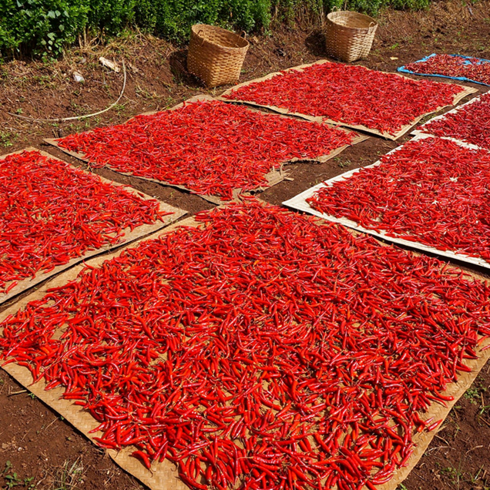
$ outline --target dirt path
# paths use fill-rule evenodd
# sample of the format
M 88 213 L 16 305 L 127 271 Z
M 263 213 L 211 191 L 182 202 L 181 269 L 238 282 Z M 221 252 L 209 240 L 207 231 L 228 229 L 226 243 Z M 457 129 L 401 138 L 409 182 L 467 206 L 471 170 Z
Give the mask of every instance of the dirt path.
M 185 51 L 156 38 L 134 35 L 101 48 L 95 42 L 70 51 L 63 61 L 50 64 L 14 61 L 0 65 L 0 154 L 7 153 L 28 146 L 37 146 L 78 166 L 80 162 L 40 143 L 44 137 L 57 137 L 103 125 L 119 123 L 138 113 L 170 107 L 198 93 L 216 93 L 202 88 L 181 69 L 185 66 Z M 122 471 L 104 454 L 38 400 L 33 398 L 0 369 L 0 487 L 41 489 L 134 489 L 143 487 Z M 458 53 L 490 59 L 490 0 L 465 6 L 460 0 L 436 2 L 430 11 L 411 13 L 387 11 L 380 18 L 380 26 L 372 53 L 362 64 L 370 68 L 390 71 L 433 52 Z M 419 464 L 400 489 L 474 489 L 490 489 L 490 365 L 486 365 L 472 387 L 456 405 Z M 251 47 L 242 74 L 243 81 L 265 75 L 270 72 L 324 58 L 324 38 L 319 29 L 299 25 L 292 29 L 275 30 L 270 36 L 250 36 Z M 261 194 L 261 198 L 276 205 L 321 181 L 353 168 L 373 163 L 383 154 L 407 140 L 408 136 L 396 142 L 373 138 L 345 151 L 338 157 L 324 164 L 300 164 L 289 167 L 294 181 L 281 183 Z M 188 193 L 103 170 L 95 171 L 105 177 L 131 186 L 164 201 L 193 213 L 213 207 L 210 203 Z M 122 74 L 103 69 L 98 62 L 99 55 L 118 61 L 124 56 L 128 70 L 128 85 L 119 106 L 101 116 L 70 124 L 28 122 L 7 113 L 38 118 L 64 117 L 97 112 L 117 99 L 122 83 Z M 73 81 L 73 71 L 79 72 L 85 79 L 84 85 Z M 488 90 L 484 86 L 468 84 L 484 92 Z

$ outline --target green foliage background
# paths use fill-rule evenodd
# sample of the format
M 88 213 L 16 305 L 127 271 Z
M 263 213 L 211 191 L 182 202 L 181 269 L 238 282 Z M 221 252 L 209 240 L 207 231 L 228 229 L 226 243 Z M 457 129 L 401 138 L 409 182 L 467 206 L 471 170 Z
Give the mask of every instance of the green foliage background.
M 389 6 L 404 9 L 426 8 L 431 0 L 206 0 L 0 0 L 0 53 L 5 56 L 21 53 L 47 57 L 59 56 L 66 45 L 72 44 L 85 29 L 101 35 L 113 36 L 128 27 L 138 26 L 142 30 L 179 42 L 187 40 L 190 32 L 190 26 L 196 23 L 214 24 L 250 32 L 269 28 L 271 22 L 283 22 L 291 24 L 300 17 L 312 20 L 336 7 L 346 8 L 375 15 L 382 7 Z

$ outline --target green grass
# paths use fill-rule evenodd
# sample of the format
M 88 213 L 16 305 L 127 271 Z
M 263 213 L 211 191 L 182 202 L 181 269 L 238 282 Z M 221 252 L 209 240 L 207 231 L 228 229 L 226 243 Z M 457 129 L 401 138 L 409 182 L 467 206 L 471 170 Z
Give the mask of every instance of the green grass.
M 29 477 L 22 479 L 18 475 L 14 470 L 11 462 L 7 461 L 3 470 L 0 476 L 3 477 L 5 486 L 4 485 L 3 490 L 9 490 L 15 488 L 23 488 L 28 490 L 32 490 L 37 486 L 33 483 L 34 477 Z
M 0 147 L 8 148 L 9 147 L 13 146 L 14 142 L 17 138 L 18 136 L 11 132 L 7 131 L 0 131 Z

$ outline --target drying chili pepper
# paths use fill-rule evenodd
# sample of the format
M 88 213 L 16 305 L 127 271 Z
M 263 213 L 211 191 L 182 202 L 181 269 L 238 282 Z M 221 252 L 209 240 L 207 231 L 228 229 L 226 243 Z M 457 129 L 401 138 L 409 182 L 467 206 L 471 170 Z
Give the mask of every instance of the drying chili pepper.
M 0 359 L 29 366 L 35 377 L 65 387 L 64 397 L 84 407 L 99 422 L 97 442 L 107 449 L 135 445 L 133 455 L 147 467 L 165 459 L 175 462 L 183 481 L 193 488 L 287 489 L 338 488 L 353 490 L 390 480 L 395 468 L 404 464 L 411 453 L 413 432 L 436 427 L 419 416 L 432 403 L 449 399 L 440 392 L 459 375 L 482 335 L 490 335 L 490 289 L 483 281 L 469 280 L 433 258 L 415 256 L 400 249 L 382 246 L 369 236 L 354 237 L 348 229 L 248 200 L 196 216 L 203 228 L 185 227 L 127 250 L 96 268 L 86 268 L 75 281 L 54 289 L 0 324 Z
M 469 81 L 490 85 L 490 61 L 477 58 L 464 57 L 456 55 L 439 54 L 435 54 L 425 60 L 412 63 L 405 66 L 404 68 L 416 74 L 435 75 L 457 78 L 463 78 Z
M 448 140 L 431 137 L 406 143 L 398 150 L 381 158 L 382 165 L 365 168 L 341 181 L 337 181 L 319 189 L 316 194 L 307 200 L 312 207 L 328 215 L 346 218 L 369 230 L 384 231 L 389 236 L 417 242 L 442 250 L 482 258 L 490 262 L 490 202 L 488 198 L 488 187 L 490 183 L 490 153 L 485 150 L 468 149 Z
M 245 192 L 257 190 L 268 186 L 265 175 L 274 169 L 280 169 L 281 164 L 294 159 L 309 160 L 325 155 L 352 142 L 356 134 L 332 128 L 326 125 L 255 112 L 243 107 L 234 106 L 218 101 L 201 101 L 186 104 L 179 109 L 138 116 L 125 124 L 97 129 L 93 131 L 69 136 L 57 141 L 60 147 L 83 154 L 93 166 L 101 167 L 105 165 L 117 171 L 182 186 L 197 194 L 218 196 L 225 200 L 233 199 L 233 189 Z
M 453 103 L 454 96 L 465 89 L 458 85 L 408 79 L 395 74 L 373 71 L 361 66 L 353 66 L 336 63 L 314 64 L 303 69 L 283 72 L 267 80 L 250 84 L 232 91 L 225 97 L 231 100 L 249 101 L 266 106 L 275 106 L 284 108 L 291 112 L 323 117 L 341 123 L 352 125 L 360 125 L 394 135 L 406 125 L 414 123 L 417 117 Z
M 106 246 L 119 243 L 124 235 L 125 228 L 133 229 L 143 224 L 154 223 L 166 214 L 160 212 L 158 202 L 154 200 L 145 200 L 119 187 L 102 181 L 99 177 L 79 170 L 66 163 L 53 158 L 48 158 L 35 151 L 26 151 L 0 159 L 0 293 L 6 293 L 21 280 L 33 277 L 40 271 L 48 271 L 90 251 Z
M 444 117 L 429 122 L 419 128 L 422 132 L 442 137 L 449 137 L 490 150 L 490 94 L 483 94 L 477 100 L 459 107 L 458 110 L 444 115 Z

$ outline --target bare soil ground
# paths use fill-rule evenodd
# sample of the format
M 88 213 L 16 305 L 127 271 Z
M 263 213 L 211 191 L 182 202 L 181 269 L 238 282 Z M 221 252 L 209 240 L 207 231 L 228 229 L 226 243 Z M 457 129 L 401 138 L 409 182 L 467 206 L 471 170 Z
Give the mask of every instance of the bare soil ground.
M 136 114 L 170 107 L 198 93 L 220 94 L 226 87 L 207 91 L 185 71 L 185 47 L 177 47 L 157 38 L 134 33 L 104 46 L 87 41 L 67 52 L 64 60 L 47 64 L 25 60 L 14 60 L 0 64 L 0 155 L 29 146 L 37 146 L 78 166 L 80 162 L 42 144 L 42 138 L 57 137 L 103 125 L 121 123 Z M 1 488 L 60 489 L 140 489 L 144 487 L 117 467 L 102 450 L 94 446 L 49 408 L 26 392 L 4 372 L 0 370 L 0 484 Z M 361 64 L 371 68 L 390 71 L 433 52 L 457 53 L 490 59 L 490 0 L 467 4 L 459 0 L 437 1 L 429 11 L 413 12 L 385 11 L 378 19 L 380 25 L 372 52 Z M 490 489 L 490 365 L 486 365 L 471 388 L 459 401 L 439 431 L 419 464 L 399 488 L 403 490 L 430 490 L 434 489 L 481 490 Z M 299 22 L 293 27 L 276 29 L 269 35 L 256 35 L 249 38 L 251 45 L 242 73 L 242 81 L 259 77 L 271 72 L 324 58 L 324 38 L 321 28 Z M 383 154 L 407 140 L 407 136 L 396 142 L 373 137 L 324 164 L 298 164 L 290 167 L 292 182 L 283 182 L 261 194 L 261 198 L 273 204 L 278 204 L 317 183 L 353 168 L 373 163 Z M 118 174 L 99 168 L 96 173 L 133 187 L 193 213 L 213 207 L 210 203 L 186 192 Z M 48 123 L 25 120 L 8 114 L 38 118 L 60 118 L 97 112 L 116 100 L 122 85 L 122 74 L 103 68 L 98 61 L 100 55 L 115 61 L 125 60 L 128 74 L 127 86 L 119 105 L 102 115 L 76 122 Z M 85 78 L 85 84 L 74 82 L 73 75 L 76 70 Z M 488 89 L 480 85 L 468 84 L 485 93 Z

